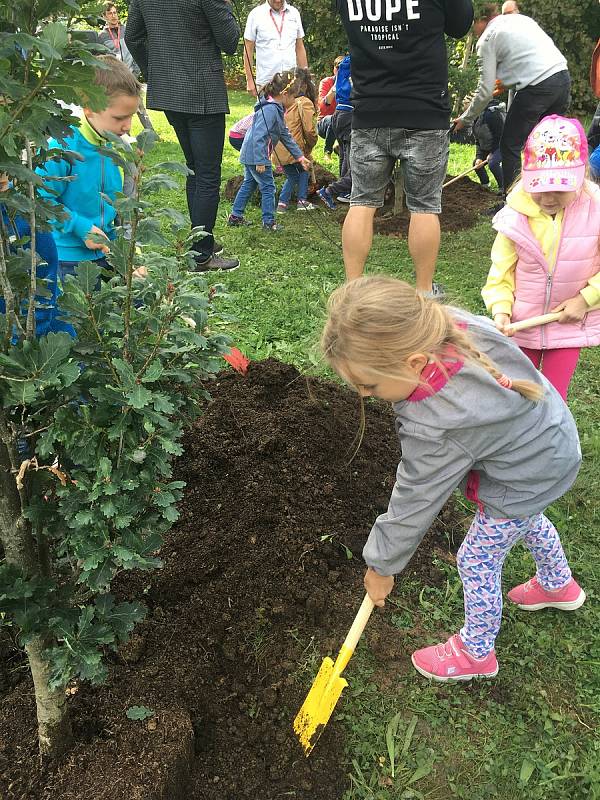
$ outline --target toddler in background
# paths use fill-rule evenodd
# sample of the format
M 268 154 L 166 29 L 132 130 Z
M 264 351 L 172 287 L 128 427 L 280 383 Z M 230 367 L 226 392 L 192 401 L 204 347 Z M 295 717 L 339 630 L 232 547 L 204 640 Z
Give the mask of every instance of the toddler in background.
M 233 148 L 240 152 L 242 147 L 243 141 L 252 124 L 254 117 L 254 111 L 241 119 L 233 125 L 229 132 L 229 142 Z
M 296 161 L 307 171 L 310 165 L 288 130 L 284 120 L 284 110 L 292 106 L 297 97 L 291 92 L 294 81 L 294 74 L 289 71 L 281 73 L 276 73 L 268 84 L 261 87 L 261 96 L 254 108 L 254 115 L 252 125 L 245 136 L 240 153 L 240 161 L 244 166 L 244 180 L 239 189 L 234 200 L 232 211 L 228 219 L 228 225 L 235 227 L 251 224 L 244 216 L 244 211 L 256 188 L 261 191 L 262 228 L 275 233 L 279 227 L 275 221 L 275 185 L 270 158 L 273 148 L 281 141 Z
M 506 206 L 494 217 L 493 226 L 498 231 L 491 253 L 492 265 L 482 295 L 498 329 L 508 332 L 510 323 L 550 312 L 562 312 L 557 322 L 524 330 L 515 334 L 515 339 L 523 351 L 556 388 L 564 400 L 582 348 L 600 343 L 600 311 L 589 311 L 600 299 L 600 188 L 586 178 L 587 142 L 584 130 L 578 120 L 551 115 L 540 121 L 531 132 L 525 145 L 522 178 L 508 195 Z
M 285 122 L 289 131 L 307 159 L 309 159 L 318 138 L 315 125 L 316 103 L 316 90 L 308 69 L 296 69 L 294 82 L 290 88 L 290 93 L 296 97 L 296 101 L 285 112 Z M 308 200 L 309 174 L 288 151 L 281 141 L 275 148 L 271 159 L 274 166 L 283 166 L 286 179 L 281 191 L 276 213 L 284 213 L 288 208 L 294 189 L 297 193 L 297 211 L 310 211 L 316 209 Z
M 473 166 L 488 159 L 486 164 L 474 170 L 483 186 L 489 186 L 489 177 L 486 170 L 488 168 L 496 180 L 501 194 L 503 193 L 503 181 L 501 161 L 500 140 L 503 131 L 506 114 L 506 105 L 495 97 L 473 123 L 472 130 L 476 143 L 476 153 Z
M 44 336 L 49 333 L 64 331 L 75 337 L 74 328 L 60 317 L 58 309 L 58 299 L 60 295 L 58 276 L 58 253 L 52 234 L 38 229 L 35 238 L 35 247 L 37 255 L 36 278 L 39 287 L 43 286 L 45 290 L 35 296 L 35 332 L 37 337 Z M 29 220 L 18 214 L 9 214 L 9 210 L 2 200 L 1 192 L 10 191 L 11 185 L 6 175 L 0 172 L 0 213 L 8 238 L 10 252 L 15 253 L 21 247 L 25 250 L 31 250 L 31 230 Z M 25 301 L 20 310 L 22 317 L 27 317 L 28 305 Z M 0 313 L 5 314 L 5 300 L 0 298 Z M 14 309 L 18 315 L 20 309 Z

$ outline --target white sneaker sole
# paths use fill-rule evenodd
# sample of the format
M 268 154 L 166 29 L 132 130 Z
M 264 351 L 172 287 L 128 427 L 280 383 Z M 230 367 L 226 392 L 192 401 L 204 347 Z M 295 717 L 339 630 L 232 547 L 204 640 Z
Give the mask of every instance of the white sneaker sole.
M 416 664 L 413 657 L 411 655 L 411 660 L 414 667 L 421 675 L 432 680 L 445 683 L 448 682 L 468 681 L 473 679 L 482 678 L 494 678 L 498 673 L 499 668 L 497 667 L 492 673 L 477 673 L 469 675 L 451 676 L 439 676 L 428 672 Z
M 581 588 L 578 596 L 575 600 L 566 602 L 545 602 L 534 604 L 524 604 L 516 603 L 517 607 L 523 610 L 532 611 L 541 610 L 547 608 L 554 608 L 565 611 L 570 611 L 575 610 L 582 606 L 586 599 L 586 594 Z

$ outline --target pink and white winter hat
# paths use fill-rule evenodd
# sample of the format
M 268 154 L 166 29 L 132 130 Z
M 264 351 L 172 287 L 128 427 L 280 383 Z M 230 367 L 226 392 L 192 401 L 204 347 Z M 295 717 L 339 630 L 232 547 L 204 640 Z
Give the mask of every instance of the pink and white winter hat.
M 525 145 L 522 180 L 524 190 L 531 193 L 548 192 L 566 192 L 579 190 L 584 183 L 588 152 L 587 139 L 583 128 L 577 119 L 553 115 L 543 118 L 531 131 Z

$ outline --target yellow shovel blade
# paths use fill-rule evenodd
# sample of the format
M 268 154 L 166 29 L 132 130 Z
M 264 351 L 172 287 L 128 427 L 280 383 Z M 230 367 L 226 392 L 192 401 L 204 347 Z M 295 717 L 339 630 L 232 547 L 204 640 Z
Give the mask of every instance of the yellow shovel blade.
M 310 754 L 328 721 L 343 690 L 348 684 L 346 680 L 333 674 L 334 663 L 331 658 L 326 657 L 323 661 L 315 680 L 307 696 L 294 721 L 294 730 L 307 757 Z

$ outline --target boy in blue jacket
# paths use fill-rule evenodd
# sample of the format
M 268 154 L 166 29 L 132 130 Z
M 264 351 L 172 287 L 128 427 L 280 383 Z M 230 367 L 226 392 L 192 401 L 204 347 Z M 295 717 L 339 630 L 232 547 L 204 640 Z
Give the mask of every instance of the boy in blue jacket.
M 270 158 L 273 150 L 280 140 L 296 161 L 307 171 L 311 165 L 293 138 L 284 121 L 284 111 L 294 103 L 298 95 L 297 82 L 293 72 L 284 72 L 275 74 L 269 83 L 262 86 L 262 94 L 256 105 L 252 126 L 245 136 L 240 153 L 240 163 L 244 165 L 244 180 L 237 192 L 228 222 L 230 226 L 241 226 L 251 224 L 243 216 L 247 204 L 258 186 L 261 193 L 262 223 L 264 229 L 273 232 L 280 228 L 275 221 L 275 186 Z
M 120 136 L 129 133 L 133 116 L 138 109 L 141 86 L 126 66 L 113 56 L 101 56 L 107 68 L 96 70 L 95 83 L 105 89 L 109 105 L 99 113 L 84 107 L 79 127 L 72 126 L 70 135 L 61 142 L 50 138 L 49 148 L 78 153 L 82 160 L 70 160 L 64 157 L 50 158 L 38 172 L 47 179 L 44 188 L 39 194 L 69 214 L 65 220 L 55 220 L 53 234 L 58 252 L 60 278 L 73 273 L 77 264 L 83 261 L 96 261 L 103 266 L 108 266 L 105 257 L 109 250 L 109 242 L 115 238 L 114 224 L 116 215 L 115 207 L 104 196 L 113 201 L 123 188 L 123 171 L 100 149 L 112 147 L 103 134 L 109 132 Z

